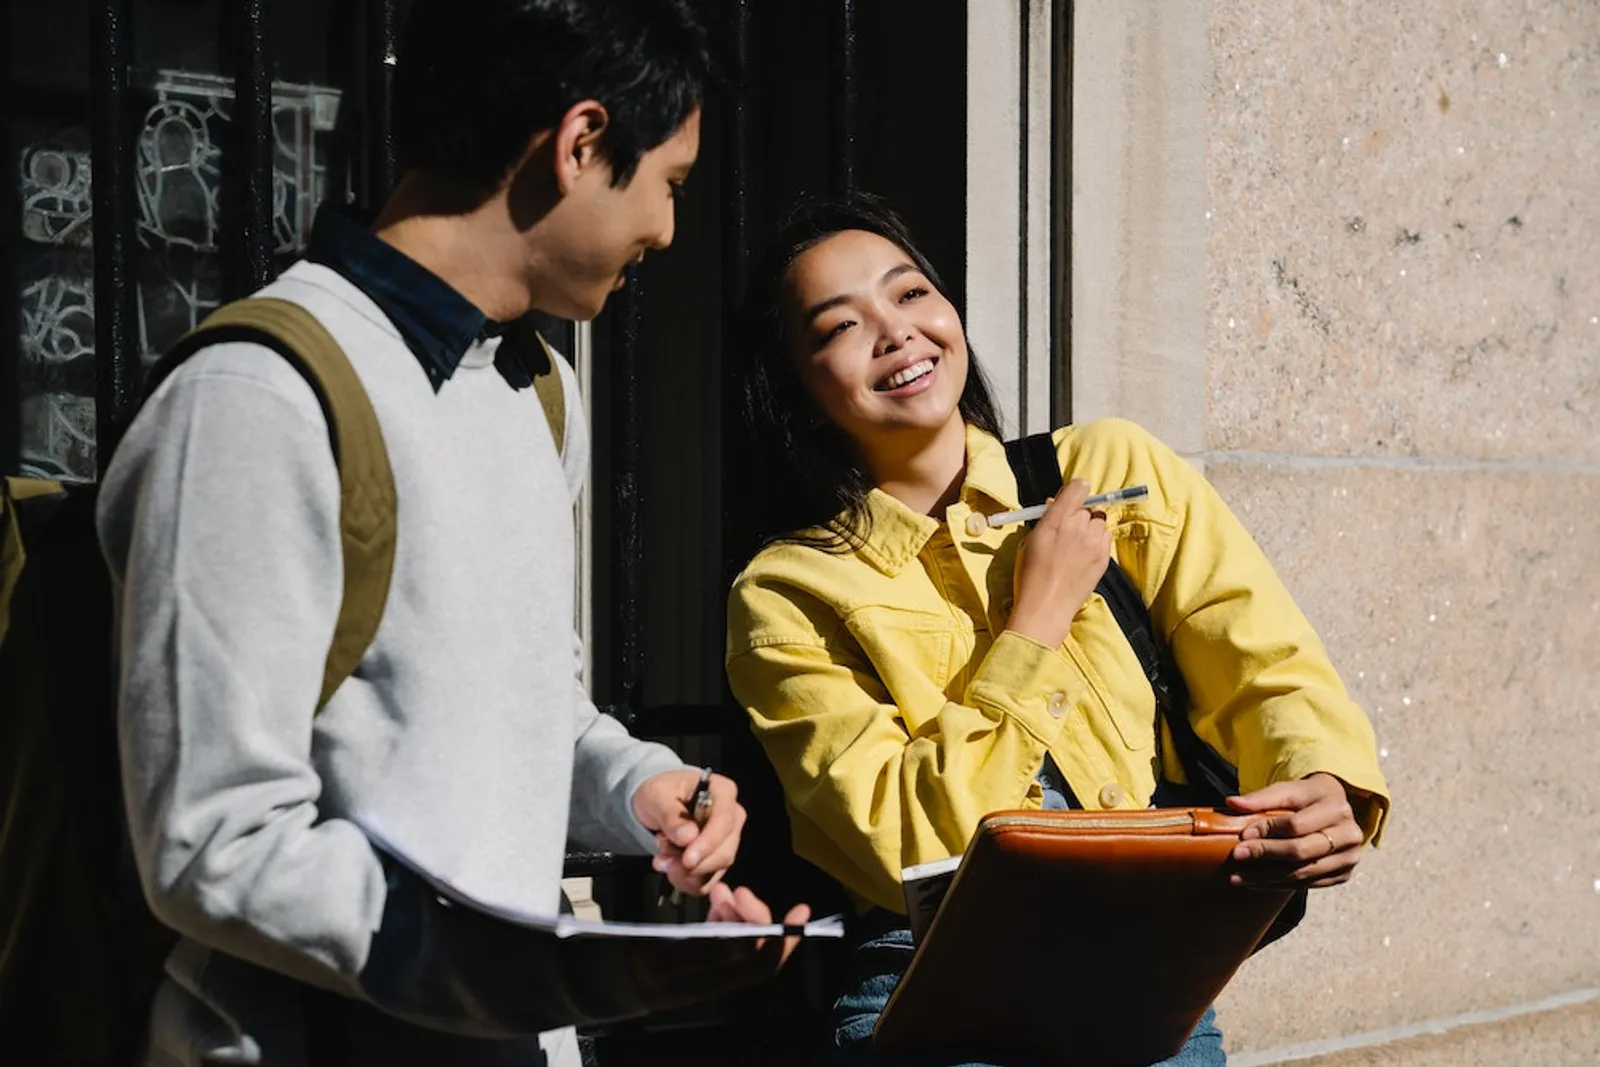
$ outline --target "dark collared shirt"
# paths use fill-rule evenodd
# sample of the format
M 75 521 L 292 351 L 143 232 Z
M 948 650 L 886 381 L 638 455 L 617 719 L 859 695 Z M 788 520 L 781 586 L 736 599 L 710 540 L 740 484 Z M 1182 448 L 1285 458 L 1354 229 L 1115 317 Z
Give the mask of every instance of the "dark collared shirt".
M 364 292 L 393 323 L 410 349 L 414 353 L 436 391 L 453 375 L 466 351 L 477 342 L 503 333 L 507 326 L 492 321 L 446 281 L 383 240 L 339 208 L 324 203 L 317 212 L 305 258 L 334 270 Z M 532 383 L 526 368 L 514 359 L 496 360 L 497 367 L 514 388 L 523 388 Z

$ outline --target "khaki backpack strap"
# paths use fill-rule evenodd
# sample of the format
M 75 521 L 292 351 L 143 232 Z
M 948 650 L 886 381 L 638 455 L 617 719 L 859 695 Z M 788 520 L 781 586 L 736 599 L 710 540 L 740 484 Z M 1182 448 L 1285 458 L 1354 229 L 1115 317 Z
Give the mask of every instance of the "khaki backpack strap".
M 3 644 L 8 629 L 11 598 L 22 573 L 26 560 L 21 518 L 15 506 L 16 502 L 34 497 L 60 494 L 63 490 L 61 484 L 52 480 L 16 477 L 0 478 L 0 644 Z
M 558 455 L 564 452 L 566 422 L 565 393 L 563 379 L 555 364 L 559 357 L 541 334 L 536 334 L 539 345 L 539 352 L 543 357 L 542 362 L 535 360 L 529 368 L 535 388 L 555 442 Z
M 382 618 L 393 571 L 396 541 L 397 505 L 393 476 L 379 422 L 367 393 L 341 347 L 316 318 L 299 305 L 273 298 L 248 298 L 220 308 L 183 339 L 152 368 L 146 388 L 151 391 L 186 358 L 202 348 L 222 343 L 243 342 L 267 346 L 289 361 L 311 385 L 325 414 L 340 478 L 340 518 L 344 581 L 340 609 L 316 710 L 321 711 L 341 683 L 353 673 L 374 638 Z
M 509 324 L 496 359 L 508 356 L 520 372 L 527 374 L 528 382 L 520 381 L 519 374 L 507 373 L 508 380 L 517 389 L 524 388 L 531 382 L 538 397 L 559 456 L 563 454 L 565 442 L 566 414 L 564 382 L 556 364 L 561 357 L 554 351 L 536 327 L 534 315 L 526 315 Z

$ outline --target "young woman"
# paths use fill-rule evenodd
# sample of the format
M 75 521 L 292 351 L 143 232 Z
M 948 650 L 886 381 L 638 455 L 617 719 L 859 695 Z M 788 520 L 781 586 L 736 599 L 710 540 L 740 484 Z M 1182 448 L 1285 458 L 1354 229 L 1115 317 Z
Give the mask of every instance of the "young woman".
M 992 810 L 1029 807 L 1144 808 L 1182 771 L 1158 755 L 1154 695 L 1132 650 L 1095 586 L 1113 556 L 1136 583 L 1188 683 L 1197 733 L 1237 767 L 1244 794 L 1228 801 L 1240 813 L 1282 809 L 1238 848 L 1239 882 L 1319 887 L 1346 882 L 1389 808 L 1369 721 L 1345 692 L 1321 644 L 1250 536 L 1196 470 L 1137 426 L 1112 419 L 1054 432 L 1065 485 L 1036 527 L 969 530 L 968 517 L 1016 508 L 1018 486 L 1002 449 L 998 419 L 953 305 L 900 221 L 877 201 L 862 198 L 802 208 L 752 278 L 741 367 L 748 421 L 773 491 L 762 507 L 767 543 L 738 579 L 730 596 L 728 677 L 784 787 L 797 852 L 845 885 L 863 912 L 857 972 L 835 1005 L 832 1045 L 837 1063 L 876 1063 L 869 1035 L 911 953 L 900 880 L 902 868 L 963 852 L 980 818 Z M 1170 1064 L 1203 1067 L 1226 1062 L 1210 1013 Z M 1105 515 L 1082 508 L 1086 494 L 1146 484 L 1149 496 Z

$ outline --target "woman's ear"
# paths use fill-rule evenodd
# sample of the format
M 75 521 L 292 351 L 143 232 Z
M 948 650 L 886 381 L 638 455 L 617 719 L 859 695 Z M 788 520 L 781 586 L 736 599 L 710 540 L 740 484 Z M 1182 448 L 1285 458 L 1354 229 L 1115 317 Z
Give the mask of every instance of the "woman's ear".
M 566 111 L 554 129 L 554 171 L 558 189 L 564 195 L 569 193 L 583 175 L 604 162 L 600 147 L 600 141 L 610 119 L 605 106 L 596 100 L 590 99 L 576 103 Z

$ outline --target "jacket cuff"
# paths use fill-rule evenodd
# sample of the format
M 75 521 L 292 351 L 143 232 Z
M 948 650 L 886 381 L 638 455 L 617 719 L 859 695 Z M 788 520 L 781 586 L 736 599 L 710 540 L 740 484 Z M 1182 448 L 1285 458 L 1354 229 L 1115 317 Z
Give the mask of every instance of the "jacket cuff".
M 1088 685 L 1081 670 L 1063 651 L 1049 647 L 1008 629 L 995 640 L 968 691 L 969 702 L 974 706 L 995 710 L 1018 721 L 1026 730 L 1047 746 L 1061 731 L 1066 714 L 1084 695 Z
M 1375 766 L 1364 766 L 1336 753 L 1316 748 L 1303 748 L 1287 754 L 1272 771 L 1269 782 L 1298 780 L 1317 773 L 1331 774 L 1343 783 L 1356 820 L 1361 827 L 1366 841 L 1375 846 L 1381 843 L 1391 804 L 1387 786 L 1380 771 Z

